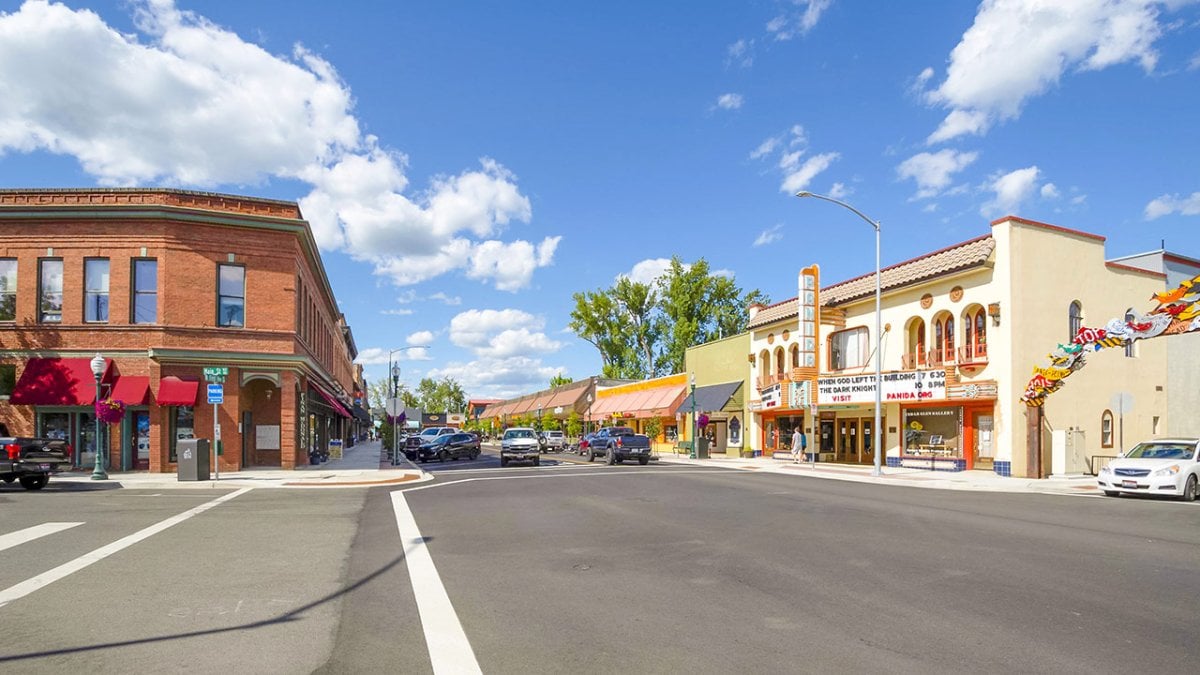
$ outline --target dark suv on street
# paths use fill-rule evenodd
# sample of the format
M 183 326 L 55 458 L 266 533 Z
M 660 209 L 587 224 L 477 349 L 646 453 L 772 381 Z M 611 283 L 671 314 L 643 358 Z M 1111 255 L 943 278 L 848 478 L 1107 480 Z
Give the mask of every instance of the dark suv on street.
M 438 436 L 432 440 L 419 445 L 417 452 L 417 459 L 422 462 L 429 461 L 434 459 L 443 462 L 449 459 L 456 460 L 460 458 L 475 459 L 480 455 L 481 449 L 478 437 L 469 433 L 452 433 Z

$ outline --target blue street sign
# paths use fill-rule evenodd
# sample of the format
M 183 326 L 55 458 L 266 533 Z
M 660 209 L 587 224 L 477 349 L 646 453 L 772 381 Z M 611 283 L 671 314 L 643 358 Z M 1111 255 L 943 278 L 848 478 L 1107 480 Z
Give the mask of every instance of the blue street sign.
M 211 383 L 207 385 L 207 402 L 210 404 L 223 404 L 223 385 L 218 383 Z

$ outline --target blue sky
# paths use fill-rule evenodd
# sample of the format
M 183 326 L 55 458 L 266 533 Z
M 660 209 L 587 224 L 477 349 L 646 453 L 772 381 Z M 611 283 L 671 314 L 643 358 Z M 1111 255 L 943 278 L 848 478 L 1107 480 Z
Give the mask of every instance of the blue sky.
M 542 388 L 556 371 L 578 379 L 598 372 L 595 349 L 566 330 L 574 292 L 609 286 L 622 273 L 649 280 L 673 254 L 733 274 L 742 289 L 759 288 L 776 301 L 793 296 L 798 269 L 817 261 L 827 284 L 874 270 L 870 226 L 835 205 L 792 197 L 799 188 L 842 198 L 882 223 L 885 266 L 986 233 L 991 219 L 1011 214 L 1107 236 L 1109 257 L 1160 248 L 1200 257 L 1191 235 L 1200 219 L 1200 5 L 1193 1 L 991 0 L 981 2 L 856 3 L 838 0 L 758 0 L 719 3 L 407 2 L 130 2 L 0 2 L 0 184 L 5 187 L 160 186 L 221 191 L 299 201 L 322 247 L 327 271 L 371 379 L 385 376 L 389 350 L 406 346 L 401 378 L 410 385 L 426 375 L 456 377 L 472 396 L 509 396 Z

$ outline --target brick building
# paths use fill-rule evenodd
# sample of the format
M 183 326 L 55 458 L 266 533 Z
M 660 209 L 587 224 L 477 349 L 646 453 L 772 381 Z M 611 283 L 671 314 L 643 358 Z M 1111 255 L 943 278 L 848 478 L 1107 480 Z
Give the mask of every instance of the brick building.
M 14 434 L 69 438 L 80 466 L 92 466 L 95 449 L 95 381 L 88 363 L 98 353 L 105 359 L 99 396 L 125 403 L 125 416 L 100 434 L 109 470 L 175 471 L 176 439 L 214 437 L 214 409 L 223 441 L 222 472 L 256 465 L 289 468 L 309 463 L 309 449 L 351 442 L 357 430 L 351 410 L 363 390 L 352 333 L 339 311 L 310 228 L 295 203 L 218 194 L 162 189 L 70 189 L 62 190 L 0 190 L 0 418 Z M 206 404 L 204 367 L 226 366 L 223 404 Z

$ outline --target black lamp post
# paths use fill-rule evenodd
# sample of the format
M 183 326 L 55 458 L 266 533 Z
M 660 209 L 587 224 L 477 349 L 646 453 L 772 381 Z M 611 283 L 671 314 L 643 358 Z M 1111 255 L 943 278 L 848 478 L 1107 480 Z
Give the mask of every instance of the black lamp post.
M 695 387 L 695 377 L 693 372 L 690 377 L 690 393 L 691 405 L 692 427 L 692 440 L 690 458 L 695 459 L 698 457 L 698 445 L 699 441 L 697 429 L 698 428 L 696 414 Z
M 101 427 L 100 416 L 94 408 L 95 420 L 95 436 L 94 440 L 95 452 L 94 469 L 91 480 L 107 480 L 108 476 L 103 465 L 101 445 Z M 99 403 L 101 399 L 101 378 L 104 372 L 105 360 L 98 352 L 89 364 L 95 380 L 95 402 Z
M 392 403 L 393 411 L 391 409 L 393 433 L 392 452 L 393 462 L 398 459 L 397 454 L 398 440 L 397 423 L 399 415 L 399 411 L 394 409 L 398 406 L 398 382 L 400 374 L 400 367 L 398 363 L 394 363 L 391 368 L 392 382 Z

